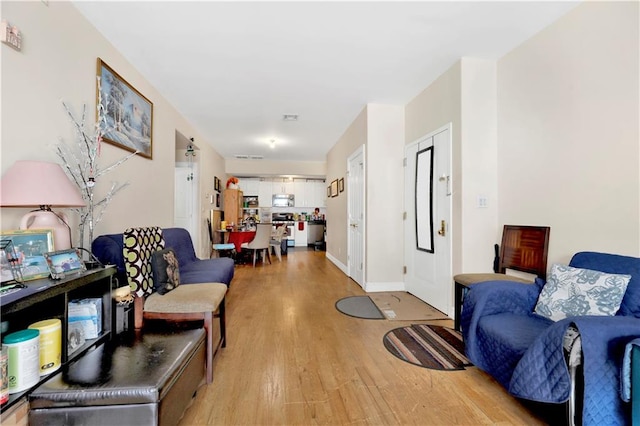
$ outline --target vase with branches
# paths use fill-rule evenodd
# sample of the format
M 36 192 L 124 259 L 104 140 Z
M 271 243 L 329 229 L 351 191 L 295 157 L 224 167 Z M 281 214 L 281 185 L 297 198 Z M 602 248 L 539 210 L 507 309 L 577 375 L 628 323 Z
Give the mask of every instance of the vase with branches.
M 116 168 L 139 152 L 137 151 L 127 155 L 106 167 L 102 168 L 98 163 L 101 152 L 102 137 L 108 129 L 108 123 L 106 117 L 106 110 L 109 104 L 107 96 L 103 102 L 100 80 L 98 76 L 98 86 L 97 117 L 96 122 L 92 129 L 86 129 L 87 105 L 83 106 L 81 116 L 77 118 L 66 103 L 62 102 L 64 109 L 74 125 L 76 133 L 76 140 L 74 145 L 67 144 L 61 137 L 55 148 L 57 156 L 63 161 L 63 167 L 71 179 L 78 187 L 86 204 L 86 207 L 70 209 L 79 214 L 79 241 L 81 247 L 85 247 L 85 235 L 88 234 L 88 247 L 92 243 L 95 227 L 102 219 L 105 212 L 114 195 L 130 184 L 112 181 L 109 189 L 104 197 L 96 199 L 94 193 L 96 185 L 102 176 Z

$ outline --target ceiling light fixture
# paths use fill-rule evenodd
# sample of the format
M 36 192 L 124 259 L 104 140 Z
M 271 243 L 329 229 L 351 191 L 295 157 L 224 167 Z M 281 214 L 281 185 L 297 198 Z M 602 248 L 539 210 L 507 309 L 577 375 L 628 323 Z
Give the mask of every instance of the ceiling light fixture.
M 188 165 L 189 163 L 190 172 L 187 177 L 187 181 L 191 181 L 194 179 L 193 168 L 193 164 L 194 158 L 196 155 L 195 150 L 193 145 L 194 139 L 195 138 L 190 138 L 191 143 L 188 144 L 187 149 L 185 153 L 186 158 L 187 156 Z
M 298 114 L 283 114 L 283 121 L 298 121 Z
M 271 139 L 270 142 L 270 147 L 271 149 L 275 149 L 276 141 L 275 139 Z

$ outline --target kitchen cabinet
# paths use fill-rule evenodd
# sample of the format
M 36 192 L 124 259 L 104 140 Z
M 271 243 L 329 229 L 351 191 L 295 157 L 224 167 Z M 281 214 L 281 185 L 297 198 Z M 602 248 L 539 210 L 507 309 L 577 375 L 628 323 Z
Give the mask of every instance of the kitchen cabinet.
M 243 192 L 244 196 L 259 196 L 259 189 L 260 181 L 257 179 L 243 179 L 240 181 L 240 185 Z
M 224 189 L 224 198 L 223 202 L 224 210 L 224 219 L 228 225 L 232 224 L 238 224 L 242 222 L 243 216 L 243 191 L 236 189 Z
M 301 181 L 295 181 L 293 185 L 294 189 L 293 193 L 295 197 L 295 207 L 309 207 L 310 205 L 308 197 L 308 194 L 311 195 L 311 191 L 308 191 L 309 187 L 309 182 Z
M 25 282 L 26 287 L 15 293 L 4 295 L 1 300 L 1 305 L 3 326 L 8 327 L 2 336 L 28 328 L 29 324 L 48 319 L 59 319 L 61 323 L 61 368 L 46 375 L 40 376 L 39 381 L 31 388 L 21 392 L 11 394 L 8 402 L 2 405 L 1 409 L 3 420 L 6 412 L 13 412 L 12 407 L 18 407 L 26 401 L 27 394 L 62 369 L 72 361 L 82 356 L 92 348 L 111 338 L 112 334 L 112 300 L 111 296 L 112 278 L 116 271 L 115 266 L 91 270 L 81 274 L 59 280 L 42 279 Z M 97 338 L 89 339 L 71 352 L 68 347 L 68 339 L 69 317 L 68 304 L 71 300 L 93 298 L 101 299 L 101 326 Z
M 327 195 L 325 183 L 324 181 L 314 181 L 312 182 L 308 182 L 307 195 L 307 199 L 309 203 L 309 207 L 326 207 L 326 201 Z
M 272 183 L 272 194 L 294 194 L 294 182 L 289 180 L 274 180 Z
M 307 247 L 308 224 L 307 222 L 297 222 L 295 228 L 295 247 L 303 246 Z
M 258 195 L 259 207 L 268 208 L 272 207 L 272 182 L 265 180 L 260 180 L 259 182 Z

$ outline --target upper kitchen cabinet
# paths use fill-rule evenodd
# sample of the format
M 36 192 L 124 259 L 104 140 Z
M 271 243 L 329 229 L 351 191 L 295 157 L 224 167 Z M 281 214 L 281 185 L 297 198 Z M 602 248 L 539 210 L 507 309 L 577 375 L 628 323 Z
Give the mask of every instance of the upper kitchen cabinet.
M 272 207 L 272 182 L 267 180 L 259 180 L 259 186 L 258 195 L 259 207 L 265 208 Z
M 260 179 L 240 179 L 240 185 L 243 191 L 244 196 L 260 196 Z
M 295 181 L 293 187 L 293 193 L 295 197 L 295 207 L 306 207 L 310 206 L 309 202 L 310 202 L 311 191 L 308 190 L 312 188 L 311 187 L 310 182 L 302 181 Z
M 281 180 L 274 180 L 272 183 L 272 194 L 294 194 L 295 189 L 294 188 L 294 182 L 288 179 Z
M 326 185 L 324 181 L 314 181 L 309 183 L 310 191 L 312 195 L 312 199 L 308 201 L 310 201 L 312 205 L 309 207 L 326 207 L 327 194 Z

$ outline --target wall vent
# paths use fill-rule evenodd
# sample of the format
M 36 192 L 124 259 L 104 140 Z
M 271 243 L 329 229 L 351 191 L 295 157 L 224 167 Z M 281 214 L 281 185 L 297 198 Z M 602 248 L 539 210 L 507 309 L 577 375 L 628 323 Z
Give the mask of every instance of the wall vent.
M 262 155 L 253 155 L 241 154 L 238 154 L 234 155 L 234 158 L 239 159 L 258 160 L 260 160 L 264 158 Z

